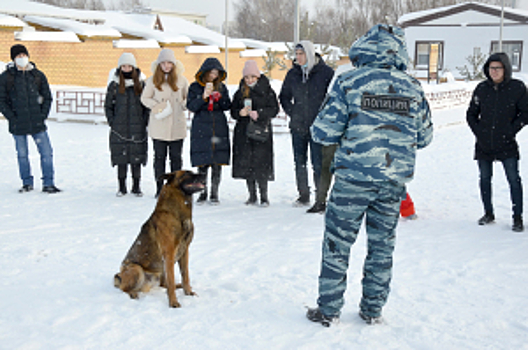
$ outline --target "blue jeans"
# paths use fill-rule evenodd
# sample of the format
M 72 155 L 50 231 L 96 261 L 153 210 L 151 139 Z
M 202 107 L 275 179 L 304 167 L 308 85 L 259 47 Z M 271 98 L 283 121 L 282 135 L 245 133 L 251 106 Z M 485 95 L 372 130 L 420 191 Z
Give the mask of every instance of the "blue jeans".
M 509 158 L 501 161 L 503 165 L 508 183 L 510 187 L 510 193 L 512 204 L 513 216 L 522 216 L 523 208 L 523 196 L 521 179 L 519 174 L 518 165 L 518 159 L 514 158 Z M 493 165 L 493 161 L 482 160 L 478 160 L 478 164 L 480 172 L 480 187 L 481 197 L 484 207 L 485 212 L 490 214 L 494 213 L 492 202 L 492 187 Z
M 45 131 L 30 136 L 32 136 L 40 154 L 40 158 L 42 174 L 43 186 L 54 186 L 53 152 L 47 132 Z M 33 186 L 33 177 L 31 174 L 31 169 L 28 154 L 29 156 L 28 147 L 28 135 L 13 135 L 15 142 L 20 176 L 23 182 L 23 185 L 29 185 Z
M 313 179 L 316 190 L 318 190 L 321 173 L 322 163 L 322 145 L 313 141 L 310 133 L 306 134 L 299 133 L 292 131 L 291 133 L 294 158 L 297 187 L 300 196 L 309 196 L 310 190 L 308 183 L 307 161 L 308 159 L 308 146 L 310 149 L 310 155 L 313 171 Z

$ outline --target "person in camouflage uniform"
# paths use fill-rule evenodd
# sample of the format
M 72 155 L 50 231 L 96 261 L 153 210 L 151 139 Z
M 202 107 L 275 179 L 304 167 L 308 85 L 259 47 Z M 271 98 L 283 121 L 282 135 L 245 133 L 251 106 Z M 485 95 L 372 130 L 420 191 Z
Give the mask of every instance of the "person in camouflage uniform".
M 389 294 L 395 238 L 395 229 L 398 223 L 400 204 L 406 193 L 405 184 L 413 178 L 416 150 L 426 147 L 431 141 L 433 131 L 430 110 L 420 83 L 405 72 L 408 65 L 408 56 L 403 32 L 400 28 L 377 24 L 353 44 L 349 52 L 350 59 L 356 69 L 341 74 L 337 79 L 311 129 L 313 140 L 325 145 L 338 144 L 332 169 L 335 179 L 326 212 L 319 287 L 318 308 L 308 308 L 307 316 L 310 320 L 328 326 L 339 317 L 344 300 L 350 249 L 357 237 L 362 221 L 366 215 L 366 230 L 368 238 L 368 250 L 364 265 L 364 272 L 362 281 L 363 291 L 359 314 L 368 324 L 381 323 L 381 312 Z

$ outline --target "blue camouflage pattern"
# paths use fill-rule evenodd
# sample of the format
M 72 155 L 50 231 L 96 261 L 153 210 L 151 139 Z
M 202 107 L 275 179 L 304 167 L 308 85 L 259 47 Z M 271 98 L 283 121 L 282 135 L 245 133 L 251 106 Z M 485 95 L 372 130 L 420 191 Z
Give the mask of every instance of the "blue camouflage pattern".
M 421 85 L 416 79 L 405 73 L 408 63 L 408 58 L 403 32 L 400 28 L 392 27 L 393 34 L 388 32 L 385 26 L 377 25 L 364 36 L 354 43 L 349 52 L 350 60 L 356 68 L 340 75 L 336 80 L 311 128 L 312 137 L 315 141 L 326 145 L 338 144 L 332 170 L 336 177 L 357 181 L 394 181 L 400 183 L 406 183 L 413 179 L 416 150 L 427 146 L 432 140 L 433 130 L 430 110 Z M 370 99 L 385 108 L 370 109 L 361 102 Z M 398 108 L 398 104 L 405 105 L 406 108 Z
M 337 179 L 332 189 L 325 216 L 325 231 L 322 250 L 322 261 L 319 279 L 319 297 L 317 303 L 323 314 L 333 317 L 340 315 L 340 311 L 344 304 L 343 296 L 347 286 L 347 272 L 349 260 L 350 249 L 356 240 L 362 222 L 365 216 L 368 239 L 367 255 L 364 263 L 362 285 L 363 293 L 359 307 L 366 316 L 377 317 L 381 315 L 381 309 L 385 305 L 390 289 L 389 285 L 392 277 L 393 253 L 395 245 L 396 234 L 395 230 L 398 222 L 401 199 L 405 196 L 406 190 L 404 185 L 391 182 L 349 182 Z
M 344 304 L 343 296 L 346 289 L 350 249 L 356 240 L 362 222 L 365 218 L 368 243 L 368 250 L 363 269 L 361 311 L 366 316 L 379 317 L 389 295 L 399 210 L 406 193 L 405 184 L 413 178 L 416 150 L 427 146 L 431 142 L 433 129 L 430 110 L 419 82 L 405 73 L 408 61 L 403 31 L 398 28 L 377 25 L 351 46 L 349 56 L 356 69 L 341 74 L 337 79 L 311 129 L 313 140 L 326 145 L 337 144 L 332 171 L 336 175 L 325 216 L 325 231 L 323 240 L 318 305 L 323 314 L 330 317 L 338 317 Z

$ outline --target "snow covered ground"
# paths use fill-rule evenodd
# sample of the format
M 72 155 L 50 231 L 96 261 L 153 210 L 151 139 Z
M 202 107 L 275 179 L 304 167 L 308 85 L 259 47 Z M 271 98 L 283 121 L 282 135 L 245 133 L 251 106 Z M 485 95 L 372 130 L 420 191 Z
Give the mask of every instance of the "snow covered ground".
M 482 213 L 477 184 L 478 172 L 473 157 L 473 138 L 464 121 L 465 107 L 434 112 L 435 134 L 433 144 L 419 153 L 415 180 L 408 187 L 417 208 L 418 220 L 399 222 L 392 291 L 384 311 L 385 324 L 367 327 L 357 316 L 357 306 L 361 293 L 360 282 L 366 242 L 363 230 L 352 251 L 346 300 L 340 323 L 330 328 L 311 323 L 305 317 L 305 306 L 315 306 L 324 216 L 307 214 L 291 205 L 296 196 L 289 134 L 275 135 L 276 181 L 270 185 L 270 208 L 245 207 L 246 191 L 244 182 L 230 178 L 230 167 L 225 167 L 220 192 L 221 206 L 194 206 L 195 238 L 191 246 L 190 268 L 192 285 L 198 296 L 184 296 L 180 289 L 177 293 L 182 309 L 169 309 L 165 290 L 158 288 L 134 301 L 113 286 L 113 278 L 126 252 L 155 205 L 151 158 L 143 174 L 144 198 L 116 197 L 116 170 L 110 166 L 107 125 L 49 122 L 49 130 L 55 153 L 56 183 L 64 192 L 54 195 L 41 194 L 39 180 L 33 193 L 20 194 L 14 143 L 5 120 L 0 120 L 0 304 L 0 349 L 443 349 L 528 349 L 528 233 L 512 233 L 509 192 L 502 168 L 497 164 L 494 185 L 497 223 L 486 227 L 477 226 L 476 221 Z M 32 143 L 30 151 L 35 178 L 41 177 L 37 151 Z M 528 151 L 528 132 L 524 129 L 518 137 L 523 155 Z M 521 171 L 527 184 L 528 156 L 521 159 Z M 190 168 L 188 139 L 184 151 L 184 167 Z

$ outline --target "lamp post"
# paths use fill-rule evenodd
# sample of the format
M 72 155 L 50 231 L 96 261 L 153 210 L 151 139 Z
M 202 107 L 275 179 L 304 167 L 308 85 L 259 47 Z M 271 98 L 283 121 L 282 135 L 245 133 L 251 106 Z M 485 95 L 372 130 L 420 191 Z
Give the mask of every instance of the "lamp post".
M 228 32 L 229 27 L 228 22 L 228 5 L 229 1 L 227 0 L 225 0 L 225 22 L 224 26 L 225 26 L 224 30 L 225 42 L 225 70 L 227 74 L 228 72 L 228 38 L 229 30 Z
M 501 16 L 500 23 L 500 29 L 499 46 L 499 52 L 502 52 L 502 45 L 503 31 L 504 13 L 504 0 L 502 0 Z
M 294 19 L 294 44 L 299 42 L 299 1 L 301 0 L 295 0 Z

